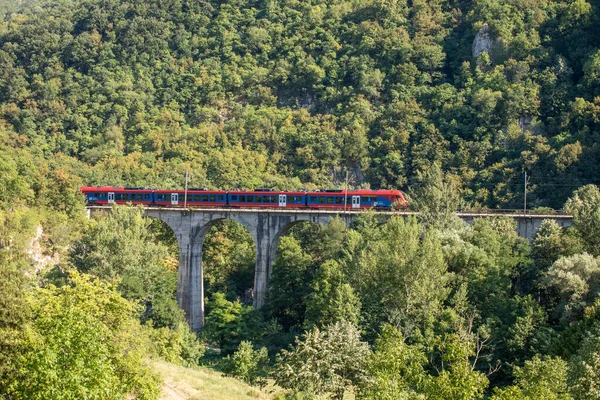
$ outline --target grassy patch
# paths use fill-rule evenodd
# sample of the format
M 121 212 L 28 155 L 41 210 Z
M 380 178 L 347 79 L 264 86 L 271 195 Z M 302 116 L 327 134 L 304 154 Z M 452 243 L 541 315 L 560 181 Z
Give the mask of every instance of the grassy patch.
M 163 391 L 160 400 L 265 400 L 270 400 L 276 398 L 272 388 L 268 388 L 263 390 L 251 386 L 232 378 L 223 377 L 221 373 L 207 368 L 187 368 L 161 361 L 155 363 L 155 370 L 163 377 L 164 381 Z

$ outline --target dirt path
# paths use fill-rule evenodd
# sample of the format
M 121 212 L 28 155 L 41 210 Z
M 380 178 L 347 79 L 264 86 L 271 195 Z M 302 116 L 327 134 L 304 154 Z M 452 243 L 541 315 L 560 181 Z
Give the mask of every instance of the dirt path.
M 161 395 L 160 400 L 187 400 L 188 396 L 184 393 L 181 392 L 176 388 L 170 385 L 168 381 L 164 383 Z

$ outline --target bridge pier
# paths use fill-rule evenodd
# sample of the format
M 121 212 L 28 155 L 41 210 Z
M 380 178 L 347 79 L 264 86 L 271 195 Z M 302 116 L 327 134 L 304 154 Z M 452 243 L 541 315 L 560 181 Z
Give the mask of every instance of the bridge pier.
M 259 307 L 263 306 L 267 295 L 272 263 L 275 258 L 280 238 L 286 234 L 293 225 L 305 221 L 325 225 L 331 218 L 342 217 L 348 226 L 361 211 L 350 211 L 346 213 L 322 210 L 257 209 L 202 209 L 192 210 L 177 208 L 146 208 L 144 212 L 146 216 L 160 219 L 170 226 L 177 238 L 179 247 L 179 263 L 177 293 L 178 304 L 184 311 L 190 327 L 195 331 L 199 331 L 204 323 L 204 293 L 202 255 L 203 242 L 208 231 L 218 220 L 230 219 L 244 225 L 254 239 L 256 247 L 256 261 L 253 306 Z M 474 218 L 487 217 L 510 217 L 517 221 L 517 233 L 531 240 L 544 219 L 555 219 L 562 228 L 571 225 L 572 217 L 567 215 L 528 215 L 514 214 L 510 215 L 459 213 L 458 216 L 470 224 Z M 407 216 L 417 214 L 413 212 L 380 212 L 383 219 L 394 215 Z M 110 207 L 88 207 L 89 212 L 110 210 Z

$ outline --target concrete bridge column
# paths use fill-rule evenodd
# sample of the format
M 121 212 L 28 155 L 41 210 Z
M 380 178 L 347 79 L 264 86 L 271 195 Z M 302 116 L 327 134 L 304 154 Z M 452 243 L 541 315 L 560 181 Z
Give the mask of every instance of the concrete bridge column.
M 203 236 L 197 237 L 192 233 L 196 231 L 192 227 L 191 215 L 186 213 L 174 213 L 168 216 L 160 214 L 152 216 L 160 219 L 167 223 L 173 230 L 177 238 L 179 249 L 179 259 L 178 278 L 176 295 L 179 307 L 184 310 L 186 318 L 190 326 L 194 330 L 199 330 L 204 322 L 203 272 L 202 269 L 202 249 L 201 242 Z
M 191 255 L 190 272 L 188 280 L 189 287 L 184 291 L 189 299 L 188 307 L 184 308 L 190 326 L 193 331 L 199 331 L 204 324 L 204 287 L 203 276 L 202 253 L 202 243 L 204 239 L 203 236 L 196 239 L 191 247 Z
M 254 299 L 253 304 L 255 308 L 261 307 L 265 301 L 268 289 L 268 281 L 270 268 L 272 262 L 268 245 L 262 243 L 256 246 L 256 265 L 255 270 L 254 293 Z

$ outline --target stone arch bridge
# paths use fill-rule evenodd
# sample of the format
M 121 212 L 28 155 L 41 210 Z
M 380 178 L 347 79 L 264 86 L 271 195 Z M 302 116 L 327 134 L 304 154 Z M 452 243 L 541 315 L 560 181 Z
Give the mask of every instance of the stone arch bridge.
M 178 241 L 180 254 L 179 259 L 177 294 L 179 306 L 185 311 L 186 317 L 192 329 L 196 331 L 200 330 L 204 322 L 204 292 L 202 258 L 202 250 L 204 239 L 211 226 L 225 219 L 230 219 L 243 225 L 253 237 L 256 245 L 256 263 L 254 283 L 254 307 L 260 307 L 264 303 L 268 282 L 271 272 L 271 264 L 275 257 L 280 238 L 286 234 L 293 225 L 302 222 L 312 222 L 318 224 L 327 224 L 331 218 L 338 217 L 349 225 L 362 211 L 347 211 L 276 209 L 235 209 L 231 208 L 197 209 L 167 208 L 150 207 L 144 210 L 145 216 L 160 219 L 172 229 Z M 458 213 L 459 217 L 470 224 L 474 218 L 507 216 L 516 220 L 519 235 L 528 239 L 532 238 L 544 219 L 555 219 L 563 228 L 571 225 L 572 217 L 567 215 L 494 214 L 486 213 Z M 376 213 L 384 220 L 394 215 L 407 216 L 416 214 L 413 212 L 380 212 Z M 109 211 L 111 207 L 99 206 L 89 206 L 88 213 Z

